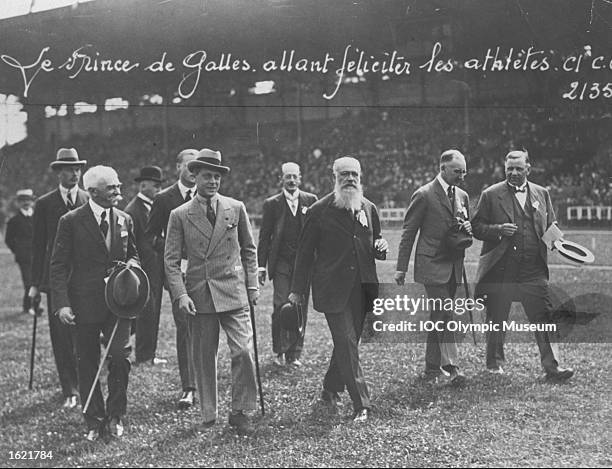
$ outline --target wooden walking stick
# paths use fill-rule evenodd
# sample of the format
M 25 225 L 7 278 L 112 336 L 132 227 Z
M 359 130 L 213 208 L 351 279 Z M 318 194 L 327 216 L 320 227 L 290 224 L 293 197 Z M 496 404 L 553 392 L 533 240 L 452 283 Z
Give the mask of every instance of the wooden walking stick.
M 263 393 L 261 381 L 260 370 L 258 356 L 257 340 L 255 320 L 255 314 L 254 305 L 250 302 L 249 302 L 251 322 L 252 324 L 253 336 L 254 356 L 255 360 L 256 376 L 258 388 L 260 404 L 262 415 L 263 416 L 265 415 L 265 411 Z

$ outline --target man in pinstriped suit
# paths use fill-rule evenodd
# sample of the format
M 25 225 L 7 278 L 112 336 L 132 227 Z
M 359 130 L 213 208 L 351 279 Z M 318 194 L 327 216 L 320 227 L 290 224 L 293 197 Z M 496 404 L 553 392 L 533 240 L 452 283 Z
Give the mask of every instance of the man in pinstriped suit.
M 249 421 L 245 412 L 256 408 L 257 393 L 252 343 L 253 335 L 249 313 L 249 302 L 256 304 L 259 294 L 257 279 L 257 254 L 250 223 L 243 203 L 217 193 L 222 175 L 229 173 L 229 168 L 221 165 L 221 153 L 203 148 L 195 160 L 188 162 L 188 168 L 195 176 L 198 196 L 171 212 L 166 236 L 165 259 L 166 276 L 173 304 L 187 314 L 192 342 L 193 361 L 204 426 L 213 426 L 217 418 L 217 356 L 220 326 L 226 331 L 232 359 L 232 410 L 228 422 L 242 431 L 249 430 Z M 184 282 L 180 268 L 182 251 L 187 254 L 187 270 Z

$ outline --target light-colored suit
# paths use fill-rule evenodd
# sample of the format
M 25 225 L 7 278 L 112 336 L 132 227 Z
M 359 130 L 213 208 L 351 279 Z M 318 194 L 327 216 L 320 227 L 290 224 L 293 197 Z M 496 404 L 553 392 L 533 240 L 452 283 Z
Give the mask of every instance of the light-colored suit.
M 420 231 L 415 253 L 414 281 L 424 285 L 429 298 L 454 298 L 457 286 L 462 281 L 464 254 L 458 256 L 449 255 L 444 244 L 446 234 L 456 221 L 455 217 L 459 215 L 464 219 L 469 219 L 469 198 L 466 192 L 455 186 L 454 204 L 452 204 L 441 184 L 436 178 L 420 188 L 414 193 L 406 213 L 398 252 L 397 271 L 406 272 L 416 235 Z M 428 333 L 426 351 L 426 373 L 437 374 L 441 368 L 456 367 L 457 355 L 456 337 L 453 331 L 433 332 Z M 448 321 L 452 319 L 452 312 L 441 310 L 431 310 L 431 321 Z
M 197 313 L 189 318 L 195 374 L 205 423 L 217 418 L 217 396 L 216 363 L 220 325 L 225 329 L 232 356 L 233 410 L 253 410 L 256 406 L 256 391 L 252 345 L 252 329 L 250 324 L 247 288 L 257 288 L 257 256 L 251 226 L 243 203 L 217 194 L 216 220 L 214 228 L 206 217 L 206 201 L 199 195 L 192 200 L 171 211 L 166 235 L 165 256 L 166 277 L 173 303 L 186 294 L 193 300 Z M 184 282 L 181 267 L 182 252 L 186 253 L 188 263 Z

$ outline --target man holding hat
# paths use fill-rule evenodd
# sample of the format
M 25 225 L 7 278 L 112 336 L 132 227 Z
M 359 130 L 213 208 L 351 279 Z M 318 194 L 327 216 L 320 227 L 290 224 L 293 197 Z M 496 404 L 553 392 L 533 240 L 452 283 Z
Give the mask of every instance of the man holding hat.
M 243 202 L 218 194 L 221 178 L 231 170 L 221 164 L 221 152 L 204 149 L 188 165 L 196 180 L 197 194 L 194 199 L 171 212 L 166 239 L 165 258 L 166 275 L 174 307 L 187 316 L 191 335 L 194 366 L 204 426 L 212 426 L 217 418 L 217 356 L 220 327 L 225 330 L 231 354 L 232 382 L 232 410 L 228 422 L 240 431 L 247 431 L 250 427 L 246 412 L 256 408 L 257 393 L 253 352 L 253 332 L 250 320 L 249 303 L 256 304 L 259 294 L 257 279 L 257 256 L 250 223 Z M 185 277 L 180 269 L 184 252 L 188 258 Z
M 437 299 L 454 299 L 458 287 L 462 282 L 464 263 L 464 250 L 451 249 L 448 242 L 448 234 L 454 225 L 469 236 L 472 230 L 469 218 L 469 196 L 458 185 L 462 183 L 466 174 L 466 161 L 464 155 L 456 149 L 449 149 L 440 155 L 440 171 L 436 178 L 414 192 L 405 215 L 401 240 L 399 244 L 395 280 L 398 285 L 403 285 L 411 254 L 418 233 L 418 239 L 416 243 L 414 267 L 414 281 L 424 285 L 428 298 Z M 453 330 L 429 331 L 426 345 L 424 378 L 435 382 L 443 371 L 449 375 L 452 384 L 458 386 L 464 383 L 467 378 L 459 371 L 458 362 L 457 337 Z M 445 309 L 439 306 L 429 312 L 431 321 L 447 324 L 452 320 L 454 311 Z
M 263 214 L 258 246 L 259 278 L 260 286 L 265 283 L 267 264 L 268 276 L 273 282 L 274 288 L 272 322 L 272 336 L 274 363 L 278 365 L 288 364 L 294 367 L 301 366 L 300 358 L 304 341 L 304 335 L 283 329 L 280 319 L 280 308 L 287 303 L 293 271 L 295 258 L 300 234 L 308 208 L 318 200 L 314 194 L 298 190 L 301 180 L 300 167 L 295 163 L 289 162 L 283 164 L 281 178 L 282 192 L 265 200 L 263 206 Z M 302 310 L 305 328 L 308 301 L 306 297 Z
M 50 267 L 50 285 L 53 297 L 54 312 L 63 324 L 76 327 L 77 336 L 79 387 L 83 406 L 93 386 L 100 359 L 100 333 L 108 340 L 109 353 L 108 398 L 105 404 L 99 384 L 94 389 L 93 397 L 84 416 L 87 426 L 87 440 L 95 441 L 107 430 L 107 424 L 111 435 L 118 438 L 124 434 L 123 420 L 127 406 L 127 388 L 130 369 L 129 354 L 130 319 L 116 317 L 111 311 L 112 304 L 107 301 L 106 280 L 117 261 L 132 265 L 139 266 L 131 216 L 115 208 L 120 198 L 120 184 L 117 174 L 112 168 L 104 166 L 94 166 L 84 174 L 84 185 L 91 196 L 88 203 L 65 215 L 60 219 Z M 125 298 L 125 294 L 111 295 L 118 301 Z M 110 339 L 116 323 L 115 335 Z M 149 294 L 143 288 L 142 296 Z
M 32 189 L 23 189 L 17 191 L 16 196 L 17 213 L 7 222 L 5 237 L 5 242 L 13 254 L 20 270 L 24 287 L 24 294 L 22 303 L 23 313 L 40 314 L 41 310 L 38 307 L 34 308 L 35 303 L 29 298 L 29 289 L 31 285 L 31 267 L 33 224 L 32 222 L 34 198 Z
M 49 286 L 49 267 L 51 255 L 54 245 L 58 222 L 61 216 L 87 202 L 89 194 L 78 187 L 82 170 L 87 162 L 79 159 L 76 148 L 61 148 L 57 151 L 56 160 L 49 165 L 59 179 L 59 188 L 40 197 L 35 203 L 33 219 L 32 262 L 32 285 L 29 292 L 30 299 L 39 299 L 41 290 L 47 294 L 49 325 L 52 347 L 64 398 L 64 407 L 71 408 L 76 407 L 78 392 L 76 341 L 74 327 L 62 324 L 53 313 L 53 298 Z
M 148 277 L 152 291 L 159 292 L 162 288 L 162 280 L 157 252 L 153 248 L 149 239 L 145 237 L 145 232 L 154 197 L 160 192 L 163 179 L 161 167 L 156 166 L 146 166 L 141 169 L 139 176 L 134 179 L 139 185 L 139 191 L 126 207 L 125 211 L 133 218 L 135 240 L 142 266 Z M 155 307 L 155 299 L 152 295 L 142 314 L 136 319 L 135 326 L 136 330 L 135 355 L 137 364 L 148 362 L 152 364 L 163 364 L 168 361 L 155 356 L 156 352 L 160 315 L 160 309 Z
M 142 244 L 145 250 L 151 245 L 156 252 L 158 260 L 158 274 L 163 280 L 164 286 L 169 289 L 164 270 L 164 253 L 166 238 L 166 230 L 170 214 L 173 209 L 192 199 L 195 195 L 195 178 L 188 168 L 188 163 L 197 157 L 198 151 L 194 149 L 185 149 L 178 153 L 176 160 L 176 168 L 178 179 L 175 184 L 163 190 L 155 196 L 148 219 L 145 235 L 147 242 Z M 178 309 L 173 302 L 172 312 L 176 328 L 176 344 L 178 363 L 182 389 L 182 393 L 178 403 L 179 408 L 186 409 L 192 406 L 194 402 L 195 380 L 191 352 L 190 338 L 186 314 Z M 152 285 L 151 295 L 153 299 L 154 316 L 159 317 L 163 290 L 160 285 Z M 186 258 L 183 257 L 182 267 L 184 272 L 186 265 Z M 145 252 L 140 254 L 147 259 L 151 256 Z
M 486 298 L 487 320 L 500 325 L 507 319 L 512 301 L 520 301 L 531 323 L 548 323 L 552 307 L 548 282 L 547 247 L 542 238 L 545 232 L 556 222 L 550 196 L 546 189 L 526 180 L 531 168 L 528 153 L 524 151 L 510 151 L 505 158 L 506 180 L 491 186 L 482 193 L 472 222 L 475 237 L 484 241 L 478 266 L 476 294 Z M 547 332 L 534 332 L 546 378 L 559 381 L 567 380 L 573 376 L 574 370 L 559 368 L 558 346 L 553 342 L 554 335 Z M 503 374 L 504 354 L 504 331 L 493 331 L 488 334 L 486 358 L 488 370 L 492 373 Z
M 378 292 L 378 281 L 374 259 L 382 259 L 388 248 L 387 240 L 382 239 L 379 217 L 375 206 L 363 196 L 361 181 L 361 169 L 359 161 L 351 157 L 343 157 L 336 160 L 333 165 L 335 184 L 334 191 L 315 203 L 308 211 L 296 255 L 295 267 L 289 299 L 292 304 L 304 304 L 312 275 L 312 292 L 314 308 L 324 314 L 330 330 L 334 347 L 328 370 L 323 381 L 321 399 L 332 406 L 336 405 L 340 393 L 347 389 L 353 404 L 353 422 L 363 422 L 368 420 L 371 406 L 369 392 L 360 363 L 358 346 L 366 314 Z

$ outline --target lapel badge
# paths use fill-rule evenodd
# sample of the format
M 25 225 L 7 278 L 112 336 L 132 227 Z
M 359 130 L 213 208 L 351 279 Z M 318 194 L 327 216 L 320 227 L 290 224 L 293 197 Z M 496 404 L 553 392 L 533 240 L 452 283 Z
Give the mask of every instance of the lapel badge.
M 539 201 L 535 200 L 532 204 L 532 207 L 536 210 L 538 210 L 539 206 Z
M 117 222 L 119 226 L 123 226 L 124 225 L 124 221 L 125 221 L 123 217 L 122 216 L 118 216 L 117 221 Z
M 357 218 L 360 224 L 364 227 L 368 227 L 368 223 L 366 214 L 364 210 L 362 208 L 358 213 Z
M 304 207 L 306 206 L 302 207 L 302 214 L 305 215 L 308 209 L 308 207 Z

